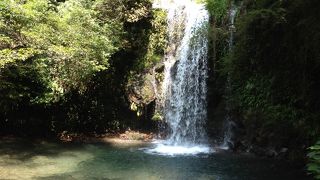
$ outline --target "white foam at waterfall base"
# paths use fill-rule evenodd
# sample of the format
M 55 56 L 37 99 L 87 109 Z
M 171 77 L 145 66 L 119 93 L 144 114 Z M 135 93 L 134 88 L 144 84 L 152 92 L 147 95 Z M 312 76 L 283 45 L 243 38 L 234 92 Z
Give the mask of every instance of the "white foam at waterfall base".
M 185 145 L 169 145 L 162 141 L 156 141 L 154 142 L 155 146 L 153 148 L 149 148 L 143 149 L 146 153 L 153 154 L 169 156 L 176 156 L 183 155 L 185 156 L 203 154 L 209 154 L 214 152 L 214 151 L 211 147 L 204 145 L 189 145 L 191 146 Z

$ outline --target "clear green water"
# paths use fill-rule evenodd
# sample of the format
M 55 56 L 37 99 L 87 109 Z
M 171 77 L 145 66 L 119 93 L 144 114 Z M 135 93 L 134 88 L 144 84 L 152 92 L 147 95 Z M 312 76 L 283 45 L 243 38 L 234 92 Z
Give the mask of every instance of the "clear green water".
M 227 153 L 215 153 L 208 155 L 186 156 L 168 156 L 148 154 L 141 150 L 141 147 L 115 147 L 110 145 L 100 144 L 61 144 L 45 142 L 16 141 L 1 140 L 0 145 L 0 179 L 118 179 L 135 179 L 139 180 L 166 179 L 174 179 L 184 180 L 191 179 L 205 179 L 228 180 L 238 179 L 241 180 L 256 180 L 260 179 L 273 180 L 297 179 L 298 180 L 307 179 L 302 172 L 289 163 L 274 160 L 258 158 L 248 155 L 239 155 Z

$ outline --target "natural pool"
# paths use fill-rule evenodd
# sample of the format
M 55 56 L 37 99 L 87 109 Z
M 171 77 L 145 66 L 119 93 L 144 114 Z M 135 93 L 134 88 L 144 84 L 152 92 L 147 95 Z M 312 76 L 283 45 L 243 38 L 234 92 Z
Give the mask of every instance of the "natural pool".
M 148 145 L 144 147 L 138 146 L 116 146 L 99 143 L 93 144 L 65 144 L 42 141 L 10 140 L 1 140 L 0 145 L 0 179 L 118 179 L 138 179 L 136 180 L 171 179 L 202 179 L 231 180 L 235 179 L 244 180 L 257 180 L 261 179 L 270 180 L 283 180 L 288 179 L 292 180 L 296 179 L 298 180 L 307 179 L 302 171 L 297 169 L 295 166 L 286 162 L 270 159 L 258 158 L 251 155 L 243 155 L 228 153 L 217 153 L 188 156 L 168 156 L 145 153 L 144 149 L 153 145 Z

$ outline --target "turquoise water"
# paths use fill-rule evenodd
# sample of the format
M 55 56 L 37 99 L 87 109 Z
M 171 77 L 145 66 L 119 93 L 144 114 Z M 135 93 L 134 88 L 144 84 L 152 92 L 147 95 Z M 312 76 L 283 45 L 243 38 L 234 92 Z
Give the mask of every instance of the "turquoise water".
M 155 179 L 205 179 L 228 180 L 255 180 L 259 179 L 272 180 L 298 179 L 296 180 L 308 179 L 303 175 L 304 173 L 289 163 L 282 161 L 268 159 L 258 158 L 251 155 L 241 155 L 229 153 L 214 153 L 207 155 L 203 154 L 190 156 L 168 156 L 144 153 L 144 149 L 149 147 L 129 146 L 120 147 L 103 144 L 61 144 L 42 141 L 16 141 L 1 140 L 0 145 L 0 179 L 118 179 L 137 179 L 141 180 L 145 179 L 150 180 Z

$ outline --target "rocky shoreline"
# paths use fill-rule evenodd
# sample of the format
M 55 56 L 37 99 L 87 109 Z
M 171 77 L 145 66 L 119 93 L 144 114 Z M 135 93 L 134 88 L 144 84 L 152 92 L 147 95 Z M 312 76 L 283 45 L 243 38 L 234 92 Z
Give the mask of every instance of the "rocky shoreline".
M 122 133 L 117 133 L 95 134 L 91 134 L 89 135 L 85 134 L 69 133 L 65 131 L 59 134 L 58 137 L 59 140 L 64 143 L 73 143 L 71 142 L 80 143 L 105 143 L 113 145 L 141 145 L 150 143 L 155 137 L 155 136 L 152 132 L 148 133 L 144 133 L 137 131 L 128 130 Z

